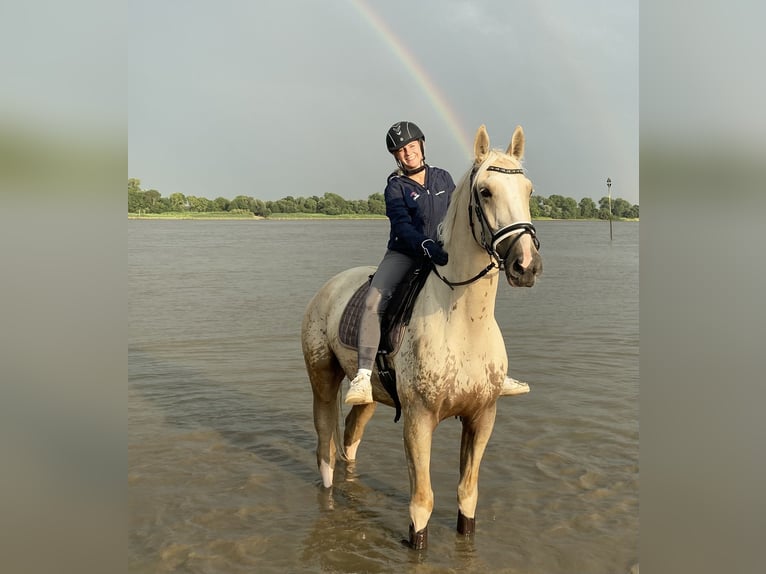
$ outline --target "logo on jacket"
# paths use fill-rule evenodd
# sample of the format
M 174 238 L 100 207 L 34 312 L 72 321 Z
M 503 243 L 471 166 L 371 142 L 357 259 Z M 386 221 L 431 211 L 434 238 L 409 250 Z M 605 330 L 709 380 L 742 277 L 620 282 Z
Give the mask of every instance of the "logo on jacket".
M 417 191 L 413 191 L 410 193 L 411 199 L 416 200 L 420 197 L 420 195 Z

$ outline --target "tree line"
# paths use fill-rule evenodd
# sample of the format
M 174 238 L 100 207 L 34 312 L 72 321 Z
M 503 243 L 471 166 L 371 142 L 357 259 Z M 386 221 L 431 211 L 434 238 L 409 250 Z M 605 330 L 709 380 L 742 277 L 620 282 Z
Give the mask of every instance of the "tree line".
M 250 196 L 240 195 L 232 199 L 218 197 L 213 200 L 174 192 L 165 198 L 155 189 L 141 190 L 139 178 L 128 178 L 128 213 L 210 212 L 228 212 L 234 214 L 248 214 L 265 217 L 278 213 L 303 213 L 331 215 L 385 215 L 385 201 L 382 193 L 373 193 L 367 199 L 347 200 L 334 193 L 328 192 L 322 196 L 300 197 L 287 196 L 281 199 L 264 201 Z M 555 195 L 544 197 L 534 194 L 530 199 L 530 213 L 533 218 L 549 217 L 556 219 L 609 219 L 609 199 L 606 195 L 596 203 L 590 198 L 584 198 L 577 202 L 574 198 Z M 618 219 L 639 219 L 639 207 L 621 198 L 611 200 L 612 217 Z

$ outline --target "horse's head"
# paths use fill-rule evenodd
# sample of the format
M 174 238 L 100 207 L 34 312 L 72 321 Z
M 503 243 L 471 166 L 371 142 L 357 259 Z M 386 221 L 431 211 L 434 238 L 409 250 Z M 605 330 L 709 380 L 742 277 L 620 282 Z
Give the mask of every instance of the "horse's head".
M 536 231 L 531 222 L 529 201 L 533 188 L 531 181 L 525 175 L 521 162 L 524 154 L 525 138 L 521 126 L 517 126 L 506 151 L 492 150 L 486 128 L 482 125 L 477 131 L 474 144 L 474 164 L 471 174 L 471 197 L 470 201 L 471 227 L 475 237 L 494 257 L 503 262 L 507 280 L 511 286 L 533 287 L 537 275 L 542 274 L 542 260 L 538 251 L 539 243 L 536 237 Z

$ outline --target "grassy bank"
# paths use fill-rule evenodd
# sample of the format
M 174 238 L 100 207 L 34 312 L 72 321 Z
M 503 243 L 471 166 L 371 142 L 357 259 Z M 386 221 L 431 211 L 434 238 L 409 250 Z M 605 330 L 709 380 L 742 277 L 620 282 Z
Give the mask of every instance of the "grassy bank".
M 145 213 L 139 214 L 133 213 L 128 213 L 128 219 L 177 220 L 181 219 L 188 220 L 370 220 L 386 219 L 385 215 L 361 214 L 349 214 L 331 215 L 308 213 L 275 213 L 266 218 L 250 214 L 234 214 L 227 212 L 168 212 L 159 214 Z M 603 221 L 607 224 L 607 220 L 591 219 L 553 219 L 549 217 L 534 218 L 535 221 Z M 614 219 L 613 221 L 621 221 L 638 222 L 639 218 L 628 218 L 624 219 Z
M 251 214 L 234 214 L 227 212 L 167 212 L 165 213 L 141 213 L 140 215 L 136 213 L 128 213 L 128 219 L 183 219 L 206 220 L 261 220 L 265 218 Z
M 250 214 L 232 214 L 228 212 L 167 212 L 158 214 L 148 213 L 137 214 L 135 213 L 128 213 L 128 219 L 157 219 L 218 220 L 338 220 L 361 219 L 386 219 L 385 215 L 359 214 L 351 214 L 331 215 L 307 213 L 275 213 L 266 218 Z
M 295 220 L 299 219 L 303 220 L 307 219 L 318 220 L 337 220 L 360 219 L 387 219 L 385 215 L 365 214 L 345 214 L 333 215 L 306 213 L 275 213 L 270 215 L 267 219 L 274 220 Z

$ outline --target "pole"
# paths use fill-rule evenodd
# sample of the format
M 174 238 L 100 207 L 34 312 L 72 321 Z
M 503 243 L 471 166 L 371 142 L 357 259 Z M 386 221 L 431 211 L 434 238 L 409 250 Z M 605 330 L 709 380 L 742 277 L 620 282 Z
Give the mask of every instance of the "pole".
M 608 189 L 608 197 L 609 219 L 610 241 L 611 241 L 613 237 L 612 226 L 612 217 L 611 194 L 611 178 L 608 177 L 606 181 Z

